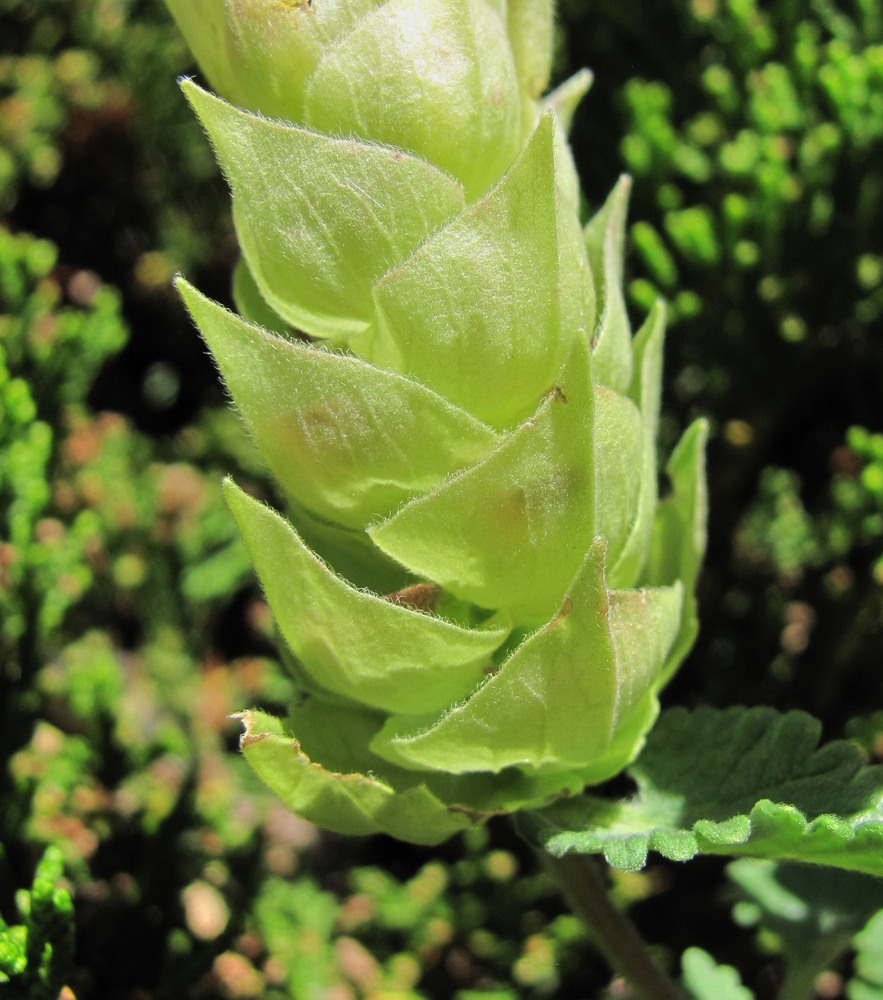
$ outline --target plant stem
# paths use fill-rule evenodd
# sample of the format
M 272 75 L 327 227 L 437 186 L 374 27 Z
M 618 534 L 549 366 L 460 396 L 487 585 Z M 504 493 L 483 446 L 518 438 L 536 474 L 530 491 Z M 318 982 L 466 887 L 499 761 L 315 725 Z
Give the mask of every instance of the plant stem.
M 777 1000 L 809 1000 L 816 995 L 815 985 L 819 975 L 827 969 L 834 967 L 839 957 L 849 949 L 851 942 L 851 935 L 847 933 L 834 933 L 824 940 L 817 940 L 814 947 L 811 951 L 792 957 L 788 964 L 786 976 L 777 996 Z
M 683 995 L 660 967 L 651 954 L 646 943 L 627 916 L 615 905 L 609 895 L 605 881 L 594 858 L 586 855 L 567 854 L 559 859 L 544 855 L 547 866 L 575 914 L 583 921 L 593 941 L 613 969 L 624 977 L 644 1000 L 683 1000 Z

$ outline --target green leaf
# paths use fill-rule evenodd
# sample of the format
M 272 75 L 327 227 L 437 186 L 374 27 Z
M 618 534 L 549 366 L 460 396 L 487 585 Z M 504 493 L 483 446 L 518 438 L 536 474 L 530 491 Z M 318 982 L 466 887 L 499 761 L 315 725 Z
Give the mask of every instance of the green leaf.
M 493 431 L 423 386 L 355 358 L 283 339 L 244 321 L 180 280 L 177 285 L 213 354 L 261 454 L 286 493 L 310 509 L 349 527 L 363 528 L 368 521 L 390 513 L 405 500 L 432 489 L 440 479 L 468 465 L 491 450 L 497 439 Z
M 669 459 L 666 468 L 673 492 L 657 505 L 646 566 L 641 577 L 641 586 L 664 586 L 681 579 L 686 589 L 680 631 L 669 655 L 669 661 L 665 671 L 665 680 L 670 676 L 690 650 L 698 630 L 697 606 L 695 588 L 706 546 L 708 505 L 705 469 L 705 449 L 708 433 L 708 422 L 700 418 L 686 430 Z
M 615 568 L 627 556 L 626 549 L 630 538 L 636 528 L 642 491 L 642 475 L 645 458 L 644 432 L 641 415 L 631 400 L 604 386 L 595 386 L 594 452 L 595 534 L 608 539 L 608 563 Z M 629 582 L 626 574 L 616 570 L 616 583 Z
M 522 92 L 527 98 L 538 99 L 548 86 L 552 65 L 554 34 L 553 0 L 509 0 L 507 7 L 507 25 L 516 69 Z
M 224 490 L 285 640 L 314 681 L 327 690 L 377 708 L 400 712 L 439 711 L 470 692 L 481 679 L 491 656 L 508 634 L 504 627 L 471 630 L 354 588 L 337 576 L 305 546 L 291 525 L 269 508 L 248 496 L 228 479 Z
M 241 740 L 241 749 L 258 776 L 280 797 L 287 807 L 305 819 L 333 832 L 351 835 L 383 833 L 418 844 L 435 845 L 473 824 L 474 819 L 462 811 L 451 810 L 421 783 L 398 792 L 381 780 L 358 773 L 344 774 L 327 770 L 310 760 L 295 739 L 287 735 L 281 721 L 258 711 L 251 711 L 240 714 L 245 730 Z
M 285 508 L 285 513 L 306 545 L 352 585 L 360 589 L 367 589 L 378 595 L 395 592 L 415 581 L 405 570 L 377 548 L 363 529 L 348 528 L 336 523 L 324 520 L 290 498 Z
M 369 11 L 380 4 L 383 0 L 348 0 L 344 3 L 312 3 L 305 0 L 291 0 L 285 3 L 268 3 L 264 0 L 239 0 L 234 4 L 216 0 L 166 0 L 199 65 L 214 88 L 233 103 L 268 116 L 298 122 L 302 120 L 305 86 L 325 47 L 348 32 Z
M 269 331 L 288 337 L 292 334 L 292 327 L 268 305 L 261 293 L 244 257 L 240 257 L 234 268 L 232 290 L 235 307 L 239 314 L 246 320 Z
M 339 701 L 332 702 L 324 694 L 312 692 L 293 706 L 286 721 L 266 717 L 253 728 L 286 735 L 288 728 L 297 738 L 297 752 L 277 755 L 274 761 L 285 774 L 273 778 L 287 788 L 293 788 L 303 806 L 300 815 L 322 825 L 308 792 L 314 785 L 304 784 L 303 758 L 308 758 L 313 768 L 336 775 L 366 775 L 370 779 L 362 786 L 353 779 L 348 785 L 348 795 L 358 803 L 364 793 L 369 812 L 377 796 L 377 783 L 399 792 L 412 790 L 418 785 L 437 800 L 450 804 L 451 811 L 477 823 L 497 813 L 522 809 L 534 809 L 547 804 L 559 795 L 573 795 L 586 785 L 581 775 L 571 771 L 557 771 L 541 774 L 527 774 L 512 767 L 497 774 L 471 774 L 455 775 L 405 770 L 374 754 L 368 746 L 383 723 L 383 714 Z M 404 828 L 395 836 L 425 844 L 427 833 L 417 824 L 409 837 Z M 438 834 L 439 841 L 450 835 L 450 826 L 446 823 L 447 834 Z M 352 833 L 376 832 L 359 828 Z M 320 805 L 326 793 L 319 794 Z
M 629 395 L 639 409 L 641 416 L 641 449 L 639 491 L 636 507 L 637 512 L 624 547 L 609 572 L 611 586 L 633 586 L 639 578 L 645 562 L 652 533 L 657 506 L 657 441 L 665 325 L 665 313 L 663 304 L 658 302 L 634 339 L 634 366 Z
M 462 182 L 470 200 L 481 195 L 514 160 L 521 140 L 521 100 L 506 27 L 500 16 L 485 0 L 389 0 L 360 21 L 355 29 L 325 52 L 307 85 L 304 122 L 325 134 L 352 135 L 409 150 L 450 173 Z
M 686 950 L 682 956 L 682 966 L 684 983 L 694 1000 L 754 1000 L 754 996 L 749 989 L 742 985 L 737 971 L 731 966 L 717 964 L 712 956 L 700 948 L 693 947 Z
M 434 580 L 456 596 L 482 607 L 506 608 L 516 621 L 537 625 L 547 620 L 559 606 L 562 594 L 576 572 L 592 540 L 599 535 L 608 541 L 608 559 L 613 565 L 627 542 L 638 511 L 643 450 L 641 416 L 632 401 L 602 386 L 589 391 L 585 345 L 580 343 L 560 379 L 557 391 L 549 395 L 534 416 L 511 433 L 493 453 L 428 494 L 409 502 L 387 520 L 367 529 L 378 547 L 421 578 Z M 593 452 L 586 455 L 586 443 L 592 441 Z
M 875 915 L 855 938 L 856 955 L 855 964 L 855 975 L 846 988 L 849 1000 L 883 1000 L 883 910 Z
M 839 741 L 817 748 L 821 725 L 800 711 L 781 715 L 768 708 L 718 710 L 704 707 L 691 714 L 678 708 L 663 714 L 630 772 L 638 785 L 638 795 L 629 801 L 610 801 L 590 796 L 557 805 L 523 819 L 525 831 L 554 855 L 570 852 L 603 853 L 612 867 L 635 870 L 643 867 L 649 849 L 675 860 L 687 860 L 697 854 L 737 855 L 824 864 L 883 876 L 883 777 L 879 768 L 865 768 L 854 745 Z
M 502 810 L 536 807 L 547 804 L 559 794 L 570 794 L 581 789 L 585 783 L 577 773 L 558 770 L 540 775 L 531 775 L 512 769 L 496 774 L 477 774 L 451 775 L 410 770 L 399 767 L 373 753 L 369 746 L 384 722 L 382 713 L 330 700 L 320 695 L 307 697 L 291 709 L 287 721 L 303 752 L 326 770 L 342 773 L 358 772 L 372 776 L 399 790 L 410 788 L 419 782 L 440 799 L 477 818 Z
M 624 175 L 619 181 L 602 207 L 585 227 L 584 236 L 592 272 L 596 283 L 595 294 L 598 311 L 593 339 L 593 375 L 597 381 L 621 392 L 627 392 L 632 376 L 632 344 L 631 331 L 622 291 L 625 227 L 631 180 Z
M 822 972 L 835 966 L 841 956 L 850 946 L 852 937 L 883 904 L 883 880 L 877 877 L 839 869 L 744 858 L 727 865 L 727 874 L 739 889 L 741 898 L 734 913 L 739 925 L 762 927 L 766 941 L 773 935 L 784 962 L 786 975 L 781 996 L 806 997 L 813 995 L 813 985 Z
M 593 393 L 590 385 L 586 345 L 579 343 L 559 382 L 559 387 L 546 398 L 535 415 L 512 432 L 490 456 L 441 484 L 436 490 L 405 505 L 389 519 L 367 529 L 379 548 L 409 568 L 418 578 L 432 580 L 459 598 L 483 607 L 508 609 L 516 622 L 544 623 L 555 611 L 595 535 L 593 515 L 595 476 L 587 446 L 593 439 Z
M 314 336 L 343 338 L 366 328 L 372 314 L 371 286 L 377 277 L 402 259 L 438 227 L 464 208 L 463 190 L 455 180 L 423 160 L 384 146 L 325 136 L 241 111 L 186 80 L 182 87 L 210 136 L 233 193 L 234 213 L 240 244 L 258 287 L 270 307 L 291 324 Z
M 564 82 L 543 100 L 541 107 L 554 112 L 558 126 L 555 131 L 556 157 L 556 185 L 562 210 L 575 220 L 580 216 L 582 199 L 580 181 L 567 138 L 573 115 L 580 101 L 590 87 L 593 78 L 589 71 L 582 70 Z M 537 113 L 531 108 L 532 114 Z
M 167 5 L 187 43 L 188 47 L 198 61 L 202 71 L 216 89 L 238 103 L 247 103 L 243 99 L 246 80 L 240 79 L 233 69 L 229 44 L 229 30 L 224 5 L 214 0 L 165 0 Z
M 744 926 L 750 908 L 756 910 L 751 925 L 758 924 L 776 935 L 790 961 L 807 959 L 815 956 L 820 949 L 828 951 L 827 942 L 839 937 L 841 950 L 877 910 L 883 909 L 883 881 L 875 876 L 832 868 L 748 858 L 742 858 L 727 865 L 727 875 L 738 887 L 742 901 L 739 905 Z
M 397 267 L 390 269 L 374 287 L 379 321 L 374 342 L 364 353 L 373 361 L 421 380 L 472 414 L 498 428 L 509 427 L 532 412 L 540 399 L 552 386 L 575 338 L 584 334 L 591 322 L 592 290 L 587 260 L 577 226 L 567 226 L 555 188 L 554 117 L 545 114 L 513 167 L 485 197 L 460 215 Z
M 680 588 L 635 592 L 607 591 L 604 580 L 605 545 L 596 541 L 556 615 L 543 628 L 529 636 L 487 681 L 471 696 L 428 727 L 426 720 L 390 719 L 371 746 L 377 754 L 406 766 L 434 768 L 452 773 L 501 770 L 514 765 L 540 769 L 582 768 L 593 765 L 609 747 L 619 722 L 644 698 L 663 662 L 679 622 Z M 615 770 L 619 770 L 631 756 L 631 749 Z
M 553 91 L 544 98 L 543 106 L 554 111 L 562 130 L 565 134 L 569 133 L 572 123 L 573 116 L 582 99 L 590 89 L 593 81 L 593 75 L 588 69 L 582 69 L 564 81 Z
M 391 785 L 402 783 L 394 779 L 404 777 L 406 786 L 416 780 L 414 776 L 390 766 L 369 751 L 369 744 L 383 724 L 384 714 L 362 706 L 330 700 L 320 692 L 311 692 L 292 705 L 285 722 L 297 739 L 302 751 L 326 770 L 341 773 L 359 772 L 377 777 Z

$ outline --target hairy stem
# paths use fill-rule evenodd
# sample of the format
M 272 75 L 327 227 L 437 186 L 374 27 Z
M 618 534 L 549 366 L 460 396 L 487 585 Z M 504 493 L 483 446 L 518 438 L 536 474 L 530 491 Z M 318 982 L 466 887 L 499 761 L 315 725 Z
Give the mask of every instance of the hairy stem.
M 560 858 L 544 857 L 547 866 L 573 911 L 584 923 L 592 940 L 613 969 L 624 977 L 644 1000 L 683 1000 L 683 995 L 660 967 L 651 954 L 646 943 L 627 916 L 613 903 L 597 861 L 592 856 L 567 854 Z

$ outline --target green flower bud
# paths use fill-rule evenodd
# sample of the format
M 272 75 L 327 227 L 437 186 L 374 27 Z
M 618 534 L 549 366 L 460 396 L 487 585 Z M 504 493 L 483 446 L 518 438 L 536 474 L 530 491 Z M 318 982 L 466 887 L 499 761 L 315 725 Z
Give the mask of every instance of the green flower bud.
M 621 291 L 627 179 L 583 230 L 564 128 L 589 79 L 580 74 L 541 103 L 549 72 L 551 13 L 546 0 L 388 0 L 384 2 L 169 1 L 211 80 L 245 111 L 189 83 L 184 86 L 230 183 L 243 258 L 234 287 L 243 318 L 230 313 L 182 281 L 179 286 L 259 450 L 287 496 L 287 519 L 227 482 L 227 496 L 277 621 L 301 695 L 285 721 L 246 711 L 243 750 L 259 774 L 298 814 L 332 830 L 356 834 L 382 832 L 427 845 L 496 813 L 535 807 L 613 776 L 634 758 L 658 711 L 657 694 L 690 647 L 696 631 L 694 587 L 704 547 L 704 425 L 691 426 L 667 463 L 671 492 L 658 499 L 656 447 L 664 322 L 660 304 L 633 338 Z M 313 342 L 286 337 L 293 325 Z

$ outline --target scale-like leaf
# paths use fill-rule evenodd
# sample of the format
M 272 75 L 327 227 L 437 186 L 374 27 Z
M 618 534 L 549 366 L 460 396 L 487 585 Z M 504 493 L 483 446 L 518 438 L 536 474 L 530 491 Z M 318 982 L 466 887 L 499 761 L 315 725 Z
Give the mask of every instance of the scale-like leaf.
M 234 268 L 232 290 L 235 307 L 242 318 L 269 331 L 288 337 L 293 333 L 291 326 L 271 308 L 262 295 L 244 257 L 240 257 Z
M 657 505 L 646 564 L 640 583 L 645 586 L 663 586 L 680 579 L 685 585 L 685 601 L 682 609 L 680 629 L 660 681 L 663 685 L 692 647 L 698 628 L 697 603 L 695 593 L 696 584 L 706 544 L 707 492 L 705 473 L 705 449 L 709 427 L 704 419 L 698 419 L 686 430 L 672 453 L 666 467 L 672 490 L 671 494 Z
M 235 73 L 230 45 L 230 26 L 223 7 L 214 0 L 165 0 L 193 55 L 198 59 L 201 69 L 213 87 L 229 99 L 238 103 L 247 103 L 249 84 L 248 76 L 240 77 Z
M 237 233 L 246 259 L 264 298 L 286 321 L 312 335 L 335 338 L 350 336 L 366 327 L 373 312 L 371 285 L 380 274 L 400 261 L 439 226 L 464 208 L 463 189 L 453 178 L 423 160 L 389 147 L 326 136 L 242 111 L 186 81 L 183 89 L 209 134 L 232 190 Z
M 552 0 L 509 0 L 507 7 L 507 24 L 516 69 L 521 85 L 522 94 L 528 98 L 538 99 L 548 86 L 552 64 L 554 31 L 553 32 Z
M 468 630 L 431 615 L 351 587 L 311 552 L 286 520 L 227 481 L 224 491 L 285 639 L 313 680 L 328 690 L 370 706 L 396 712 L 438 712 L 465 695 L 481 680 L 494 650 L 506 639 L 505 627 Z
M 573 116 L 579 104 L 591 87 L 593 80 L 593 74 L 588 69 L 582 69 L 564 81 L 543 99 L 542 106 L 554 112 L 564 134 L 569 133 L 572 124 Z
M 417 378 L 482 420 L 500 428 L 509 427 L 532 412 L 542 394 L 551 388 L 575 338 L 583 335 L 591 322 L 592 288 L 588 265 L 578 228 L 565 226 L 555 189 L 554 116 L 544 115 L 523 152 L 499 184 L 379 281 L 374 289 L 378 313 L 376 336 L 366 355 L 379 364 Z
M 542 629 L 530 635 L 475 693 L 436 722 L 391 718 L 371 746 L 380 755 L 404 765 L 454 772 L 499 771 L 512 766 L 556 769 L 585 767 L 597 761 L 609 747 L 619 721 L 639 703 L 652 685 L 676 631 L 681 593 L 678 587 L 655 591 L 625 592 L 608 591 L 604 579 L 605 544 L 601 540 L 593 545 L 558 612 Z
M 492 450 L 498 439 L 492 430 L 418 383 L 374 367 L 356 358 L 283 339 L 248 323 L 207 298 L 182 280 L 178 286 L 211 351 L 265 461 L 286 492 L 304 506 L 349 527 L 362 528 L 369 521 L 389 514 L 404 501 L 432 489 L 440 479 L 472 463 Z
M 353 31 L 326 49 L 307 86 L 304 121 L 325 134 L 358 136 L 406 149 L 441 167 L 462 182 L 471 200 L 485 191 L 515 158 L 521 138 L 521 103 L 515 67 L 508 44 L 506 24 L 486 0 L 388 0 L 358 23 Z M 442 71 L 426 71 L 440 63 Z
M 528 775 L 514 769 L 499 775 L 444 775 L 407 772 L 369 754 L 365 733 L 372 733 L 375 723 L 366 711 L 355 707 L 327 706 L 312 700 L 300 709 L 293 709 L 290 721 L 293 736 L 284 721 L 255 710 L 240 715 L 246 731 L 241 739 L 242 750 L 256 772 L 292 811 L 312 822 L 339 833 L 358 835 L 385 833 L 413 843 L 432 845 L 500 811 L 541 806 L 559 793 L 575 793 L 583 786 L 579 775 L 560 771 L 545 775 Z M 322 764 L 312 757 L 313 748 L 321 755 Z M 331 764 L 323 764 L 326 753 Z
M 410 576 L 402 567 L 380 551 L 362 529 L 347 528 L 339 524 L 324 520 L 290 498 L 285 507 L 286 514 L 307 546 L 337 573 L 355 587 L 368 590 L 376 594 L 394 593 L 414 582 Z
M 326 770 L 341 773 L 359 773 L 371 776 L 396 789 L 409 789 L 419 782 L 445 803 L 455 803 L 455 809 L 475 818 L 490 815 L 501 809 L 540 807 L 560 794 L 575 794 L 586 784 L 579 773 L 558 771 L 529 775 L 514 768 L 498 774 L 477 774 L 450 775 L 403 769 L 378 756 L 369 747 L 383 723 L 383 713 L 319 696 L 308 696 L 290 710 L 286 723 L 303 751 L 312 761 L 320 761 Z
M 259 711 L 248 711 L 240 716 L 245 728 L 240 748 L 258 775 L 292 811 L 329 830 L 343 834 L 360 835 L 384 833 L 413 843 L 435 845 L 473 824 L 474 818 L 461 811 L 451 810 L 421 783 L 397 792 L 383 781 L 358 773 L 344 774 L 327 770 L 311 760 L 302 750 L 296 739 L 287 734 L 280 720 Z
M 641 470 L 636 507 L 637 512 L 622 550 L 609 572 L 610 585 L 616 587 L 634 586 L 644 566 L 653 530 L 657 504 L 656 444 L 658 429 L 665 321 L 665 312 L 662 303 L 657 303 L 634 339 L 634 367 L 629 396 L 640 411 L 642 428 L 642 455 L 640 465 Z
M 616 567 L 625 554 L 627 544 L 636 527 L 640 513 L 639 500 L 642 490 L 642 475 L 644 459 L 642 416 L 631 399 L 601 385 L 595 387 L 594 457 L 595 497 L 595 534 L 604 537 L 608 542 L 608 557 L 610 565 Z M 615 576 L 617 584 L 631 583 L 623 573 L 617 572 Z
M 630 772 L 640 789 L 633 800 L 611 801 L 589 796 L 556 805 L 521 820 L 526 833 L 553 855 L 572 851 L 604 854 L 611 865 L 624 869 L 642 868 L 651 849 L 675 860 L 686 860 L 700 853 L 747 856 L 823 864 L 883 876 L 883 771 L 864 766 L 854 745 L 840 741 L 817 748 L 820 724 L 800 711 L 782 715 L 768 708 L 718 710 L 704 707 L 691 714 L 678 708 L 663 714 Z
M 307 0 L 295 0 L 285 3 L 268 3 L 264 0 L 239 0 L 235 3 L 225 3 L 218 0 L 167 0 L 168 5 L 208 81 L 221 95 L 246 109 L 289 121 L 302 121 L 305 86 L 319 59 L 325 45 L 350 31 L 361 18 L 384 0 L 325 0 L 315 5 Z
M 589 259 L 596 286 L 597 317 L 593 340 L 593 375 L 597 381 L 621 392 L 626 392 L 631 381 L 633 361 L 632 354 L 631 331 L 622 291 L 623 256 L 626 214 L 631 186 L 630 178 L 622 177 L 603 206 L 589 222 L 584 232 Z
M 438 489 L 405 505 L 390 518 L 368 529 L 378 547 L 410 569 L 418 578 L 432 580 L 460 598 L 483 607 L 511 610 L 515 620 L 540 624 L 553 615 L 595 535 L 593 514 L 595 482 L 592 458 L 586 447 L 593 439 L 594 411 L 586 345 L 580 342 L 557 386 L 546 398 L 535 415 L 511 433 L 489 457 L 442 483 Z

